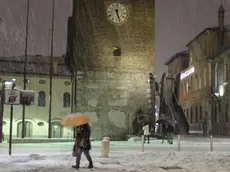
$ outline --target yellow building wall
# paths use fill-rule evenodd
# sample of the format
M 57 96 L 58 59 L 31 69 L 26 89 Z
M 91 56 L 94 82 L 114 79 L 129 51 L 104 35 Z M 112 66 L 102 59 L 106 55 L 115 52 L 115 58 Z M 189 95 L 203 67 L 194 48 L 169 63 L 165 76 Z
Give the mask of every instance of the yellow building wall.
M 49 76 L 27 76 L 27 79 L 29 79 L 29 83 L 27 85 L 27 89 L 35 91 L 35 101 L 34 105 L 26 106 L 25 115 L 25 121 L 28 121 L 32 123 L 32 138 L 43 138 L 48 137 L 48 126 L 49 104 Z M 71 107 L 63 107 L 63 94 L 66 92 L 70 93 L 71 97 L 72 85 L 71 87 L 71 77 L 57 77 L 53 76 L 53 85 L 52 108 L 52 122 L 59 122 L 66 115 L 71 112 Z M 18 123 L 22 121 L 22 105 L 14 105 L 13 122 L 13 137 L 17 137 L 18 127 Z M 3 131 L 6 138 L 7 138 L 9 134 L 10 122 L 10 105 L 4 105 L 4 114 L 3 121 L 7 123 L 3 127 Z M 9 80 L 16 79 L 16 89 L 23 89 L 23 75 L 1 75 L 2 80 Z M 38 91 L 44 91 L 46 95 L 46 105 L 42 107 L 38 105 Z M 73 137 L 73 133 L 72 128 L 63 127 L 63 138 Z M 38 80 L 44 80 L 47 82 L 44 84 L 40 84 Z M 38 122 L 43 122 L 45 126 L 38 126 Z M 70 85 L 65 85 L 64 82 L 69 80 Z

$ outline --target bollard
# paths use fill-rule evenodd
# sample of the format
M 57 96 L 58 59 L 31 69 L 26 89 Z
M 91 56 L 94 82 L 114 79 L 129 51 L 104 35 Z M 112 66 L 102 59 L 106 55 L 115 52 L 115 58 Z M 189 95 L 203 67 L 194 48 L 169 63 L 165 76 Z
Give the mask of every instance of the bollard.
M 213 137 L 214 136 L 210 135 L 210 151 L 213 152 Z
M 144 152 L 144 135 L 142 135 L 142 141 L 141 139 L 142 147 L 142 152 Z
M 108 137 L 104 137 L 102 141 L 101 142 L 101 157 L 104 158 L 108 158 L 108 155 L 110 151 L 110 138 Z
M 108 143 L 108 153 L 110 153 L 110 138 L 109 137 L 105 137 L 102 139 L 108 141 L 109 145 Z
M 180 135 L 178 135 L 177 140 L 177 146 L 179 153 L 181 149 L 180 146 Z

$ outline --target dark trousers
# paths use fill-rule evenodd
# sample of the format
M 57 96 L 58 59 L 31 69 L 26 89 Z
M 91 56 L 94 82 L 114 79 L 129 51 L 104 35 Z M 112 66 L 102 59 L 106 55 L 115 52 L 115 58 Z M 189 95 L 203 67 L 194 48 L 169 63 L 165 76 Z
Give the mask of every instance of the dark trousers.
M 163 143 L 166 136 L 166 132 L 162 131 L 164 132 L 161 132 L 161 136 L 162 142 Z
M 168 132 L 167 135 L 168 142 L 169 144 L 173 144 L 173 132 Z
M 150 141 L 150 136 L 148 135 L 144 135 L 144 144 L 147 138 L 148 144 Z
M 89 150 L 87 150 L 79 148 L 77 151 L 76 162 L 78 165 L 80 162 L 82 153 L 83 151 L 86 157 L 89 162 L 92 162 L 92 159 L 90 155 Z

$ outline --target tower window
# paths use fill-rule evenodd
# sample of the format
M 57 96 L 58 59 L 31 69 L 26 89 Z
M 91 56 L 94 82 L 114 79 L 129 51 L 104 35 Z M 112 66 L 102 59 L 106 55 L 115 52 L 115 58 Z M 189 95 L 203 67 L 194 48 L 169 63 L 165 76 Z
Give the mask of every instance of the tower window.
M 114 46 L 113 49 L 113 56 L 117 56 L 117 57 L 121 56 L 121 48 L 116 46 Z

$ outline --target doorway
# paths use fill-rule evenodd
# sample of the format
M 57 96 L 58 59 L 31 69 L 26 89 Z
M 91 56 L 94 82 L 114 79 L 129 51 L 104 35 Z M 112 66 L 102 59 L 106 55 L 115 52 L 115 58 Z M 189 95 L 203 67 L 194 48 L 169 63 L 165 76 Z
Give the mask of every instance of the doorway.
M 63 136 L 63 126 L 59 123 L 61 122 L 52 122 L 52 138 L 62 138 Z
M 33 135 L 33 123 L 29 121 L 25 121 L 25 123 L 24 128 L 25 126 L 24 133 L 24 137 L 32 137 Z M 17 127 L 17 137 L 20 138 L 22 137 L 22 121 L 20 122 L 18 122 Z

